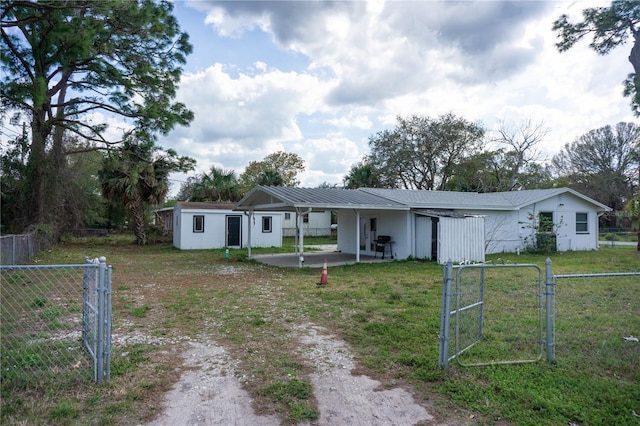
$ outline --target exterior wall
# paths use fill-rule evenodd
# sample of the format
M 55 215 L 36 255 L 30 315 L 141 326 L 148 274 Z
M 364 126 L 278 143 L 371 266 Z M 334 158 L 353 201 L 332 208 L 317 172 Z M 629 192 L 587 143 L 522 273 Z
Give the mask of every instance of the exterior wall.
M 598 249 L 598 213 L 594 206 L 571 194 L 562 194 L 539 203 L 532 204 L 521 209 L 519 215 L 523 232 L 523 247 L 535 240 L 535 225 L 531 219 L 531 215 L 537 219 L 540 212 L 549 212 L 553 213 L 554 230 L 557 236 L 557 251 L 568 251 L 573 250 L 580 251 Z M 576 229 L 576 213 L 587 213 L 587 231 L 583 232 Z
M 486 253 L 515 252 L 524 250 L 528 247 L 535 245 L 535 239 L 537 220 L 540 212 L 553 212 L 554 230 L 557 235 L 557 251 L 582 250 L 594 250 L 598 248 L 598 213 L 594 206 L 570 194 L 562 194 L 543 201 L 526 206 L 517 211 L 470 211 L 466 212 L 485 216 Z M 587 213 L 587 232 L 577 232 L 576 227 L 576 213 Z M 535 218 L 535 222 L 531 218 Z
M 309 219 L 308 223 L 303 223 L 303 236 L 331 236 L 331 211 L 328 210 L 323 212 L 313 212 L 309 214 Z M 297 215 L 295 212 L 286 212 L 283 216 L 283 235 L 288 237 L 295 236 Z M 286 213 L 289 213 L 289 219 L 285 218 Z
M 171 232 L 173 229 L 173 210 L 167 210 L 163 211 L 158 211 L 154 216 L 154 224 L 160 227 L 163 227 L 166 231 Z
M 374 242 L 378 235 L 389 235 L 393 243 L 392 250 L 394 258 L 403 259 L 412 255 L 413 241 L 413 232 L 410 228 L 409 211 L 360 211 L 361 224 L 356 224 L 356 214 L 353 210 L 341 209 L 338 213 L 338 250 L 347 253 L 356 253 L 357 231 L 364 237 L 360 239 L 361 246 L 360 253 L 364 255 L 376 255 Z M 376 231 L 371 231 L 371 219 L 376 219 Z
M 522 251 L 524 248 L 522 240 L 524 231 L 520 225 L 521 219 L 518 211 L 485 211 L 479 210 L 474 212 L 468 211 L 464 213 L 480 215 L 485 217 L 485 253 L 490 254 L 504 252 L 513 252 Z
M 181 250 L 226 248 L 227 226 L 227 216 L 234 216 L 241 217 L 240 241 L 242 247 L 247 247 L 249 234 L 248 230 L 249 224 L 248 216 L 241 212 L 228 210 L 192 209 L 182 209 L 177 206 L 174 212 L 173 233 L 173 246 Z M 263 212 L 253 214 L 255 219 L 251 221 L 251 247 L 282 247 L 282 212 Z M 195 215 L 204 216 L 204 232 L 193 232 L 194 220 Z M 271 232 L 262 232 L 262 217 L 271 217 Z

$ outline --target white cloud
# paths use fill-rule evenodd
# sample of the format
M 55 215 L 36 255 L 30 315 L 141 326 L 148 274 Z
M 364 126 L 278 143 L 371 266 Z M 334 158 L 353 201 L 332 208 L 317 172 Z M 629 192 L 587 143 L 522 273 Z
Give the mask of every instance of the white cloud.
M 308 168 L 301 177 L 303 187 L 327 182 L 338 183 L 368 151 L 367 137 L 396 124 L 396 115 L 422 115 L 434 117 L 451 112 L 470 121 L 482 121 L 489 130 L 502 121 L 527 119 L 550 128 L 540 150 L 550 155 L 589 130 L 622 121 L 633 121 L 628 100 L 621 96 L 621 82 L 632 69 L 627 60 L 629 45 L 620 47 L 604 58 L 591 50 L 586 39 L 564 54 L 555 49 L 556 35 L 551 30 L 552 22 L 564 12 L 578 20 L 584 7 L 609 4 L 605 1 L 575 2 L 445 2 L 238 2 L 192 3 L 204 12 L 200 21 L 182 27 L 209 24 L 220 37 L 251 43 L 257 29 L 266 33 L 273 43 L 269 50 L 245 61 L 245 68 L 235 62 L 216 63 L 216 51 L 212 52 L 208 68 L 184 76 L 178 96 L 197 116 L 189 128 L 176 129 L 167 139 L 180 154 L 195 157 L 201 170 L 216 165 L 241 172 L 250 161 L 258 161 L 278 149 L 299 154 Z M 302 56 L 307 61 L 281 63 Z

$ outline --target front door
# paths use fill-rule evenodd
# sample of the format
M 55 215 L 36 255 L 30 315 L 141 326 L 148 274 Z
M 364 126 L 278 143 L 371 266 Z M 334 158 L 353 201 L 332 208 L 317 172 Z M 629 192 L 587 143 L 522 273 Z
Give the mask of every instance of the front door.
M 241 247 L 241 230 L 242 216 L 238 215 L 230 215 L 226 217 L 226 247 Z

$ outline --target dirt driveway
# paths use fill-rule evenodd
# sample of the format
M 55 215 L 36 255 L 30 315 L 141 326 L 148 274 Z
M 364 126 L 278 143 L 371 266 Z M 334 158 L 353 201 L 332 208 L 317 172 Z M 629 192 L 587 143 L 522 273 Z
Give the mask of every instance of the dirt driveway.
M 173 257 L 151 253 L 147 259 L 140 256 L 121 262 L 114 277 L 114 316 L 121 318 L 114 331 L 114 340 L 124 345 L 144 342 L 158 347 L 153 356 L 163 358 L 155 361 L 159 365 L 172 366 L 154 392 L 153 401 L 139 415 L 149 426 L 202 425 L 275 425 L 292 423 L 290 412 L 281 412 L 283 404 L 262 392 L 276 383 L 287 383 L 298 380 L 310 387 L 308 406 L 317 412 L 315 416 L 299 416 L 297 422 L 302 425 L 456 425 L 468 423 L 470 417 L 461 411 L 448 412 L 438 395 L 416 390 L 406 382 L 367 369 L 358 363 L 350 348 L 335 330 L 328 328 L 330 321 L 312 321 L 314 308 L 305 305 L 315 291 L 315 270 L 312 278 L 300 273 L 292 274 L 277 268 L 253 263 L 210 261 L 209 253 L 172 253 Z M 299 278 L 304 281 L 302 295 L 296 282 Z M 145 307 L 143 316 L 131 315 Z
M 380 389 L 381 383 L 364 375 L 353 374 L 355 363 L 346 343 L 328 334 L 322 327 L 306 324 L 298 328 L 301 350 L 313 365 L 316 371 L 311 378 L 320 413 L 319 418 L 311 423 L 307 422 L 300 424 L 327 425 L 352 425 L 356 426 L 438 424 L 425 408 L 416 402 L 410 393 L 402 388 Z M 242 373 L 223 347 L 210 343 L 190 342 L 190 349 L 184 353 L 185 363 L 192 369 L 184 373 L 180 380 L 166 396 L 166 410 L 150 426 L 179 425 L 281 425 L 281 419 L 272 415 L 259 415 L 254 412 L 251 397 L 242 387 L 241 381 Z

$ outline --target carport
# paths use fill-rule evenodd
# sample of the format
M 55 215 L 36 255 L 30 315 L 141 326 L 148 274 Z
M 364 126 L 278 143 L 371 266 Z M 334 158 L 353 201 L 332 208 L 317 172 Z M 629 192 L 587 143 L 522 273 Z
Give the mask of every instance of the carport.
M 296 227 L 299 237 L 295 253 L 284 255 L 275 255 L 254 257 L 251 253 L 251 233 L 248 237 L 248 257 L 265 263 L 274 262 L 281 262 L 291 266 L 291 260 L 297 261 L 297 267 L 314 267 L 318 265 L 322 266 L 324 259 L 319 259 L 317 253 L 312 252 L 304 253 L 304 235 L 300 231 L 304 215 L 313 212 L 319 212 L 329 210 L 348 210 L 356 216 L 358 223 L 361 212 L 387 210 L 410 210 L 405 205 L 359 190 L 319 188 L 301 188 L 274 186 L 263 186 L 259 185 L 254 188 L 238 202 L 234 210 L 242 211 L 251 217 L 258 211 L 272 211 L 295 212 L 298 221 Z M 338 226 L 338 238 L 340 242 L 340 234 L 346 232 L 353 232 L 353 237 L 356 242 L 356 254 L 338 253 L 326 253 L 328 264 L 331 258 L 332 264 L 341 264 L 356 263 L 366 261 L 377 261 L 373 256 L 362 256 L 360 252 L 360 233 L 358 229 L 346 230 Z
M 323 267 L 325 259 L 328 267 L 351 265 L 358 263 L 373 263 L 388 262 L 392 261 L 391 259 L 364 255 L 360 255 L 360 260 L 356 262 L 356 255 L 349 253 L 344 253 L 336 251 L 308 251 L 304 253 L 304 260 L 301 267 L 318 268 Z M 298 254 L 286 253 L 281 253 L 277 254 L 270 254 L 254 255 L 252 258 L 257 261 L 264 264 L 281 267 L 300 267 Z

